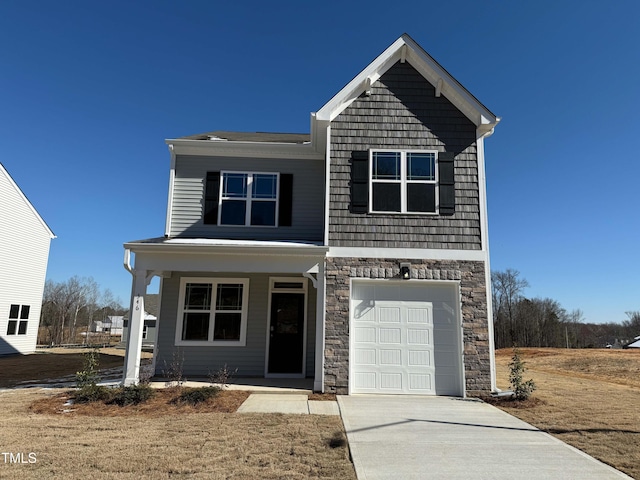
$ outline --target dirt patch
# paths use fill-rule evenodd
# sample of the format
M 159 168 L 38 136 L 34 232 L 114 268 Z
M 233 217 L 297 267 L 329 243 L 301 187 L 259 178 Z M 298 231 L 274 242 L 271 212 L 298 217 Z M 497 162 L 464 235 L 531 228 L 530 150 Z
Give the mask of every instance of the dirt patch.
M 220 392 L 217 396 L 197 405 L 192 405 L 175 401 L 180 392 L 175 389 L 163 389 L 155 391 L 154 397 L 145 402 L 137 405 L 128 405 L 123 407 L 116 405 L 111 405 L 100 402 L 67 404 L 74 396 L 74 391 L 64 392 L 51 397 L 38 399 L 30 405 L 29 410 L 37 414 L 46 414 L 83 415 L 103 417 L 108 416 L 148 416 L 155 417 L 172 414 L 187 413 L 231 413 L 236 412 L 238 408 L 250 394 L 250 392 L 225 390 Z
M 336 401 L 336 396 L 335 394 L 325 393 L 313 393 L 309 395 L 308 396 L 308 400 L 317 401 Z
M 518 409 L 518 402 L 498 402 L 496 406 L 573 446 L 640 480 L 640 412 L 638 408 L 640 396 L 640 352 L 625 350 L 602 350 L 590 349 L 578 350 L 556 349 L 520 349 L 522 359 L 527 369 L 523 379 L 532 378 L 538 386 L 531 400 L 536 403 Z M 508 366 L 512 353 L 512 349 L 504 349 L 496 352 L 497 383 L 499 388 L 508 389 Z

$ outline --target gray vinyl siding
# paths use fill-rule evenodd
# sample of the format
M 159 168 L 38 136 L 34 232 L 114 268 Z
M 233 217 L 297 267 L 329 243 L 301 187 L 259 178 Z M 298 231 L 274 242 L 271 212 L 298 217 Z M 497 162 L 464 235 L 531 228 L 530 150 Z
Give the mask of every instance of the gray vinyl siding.
M 322 161 L 312 160 L 233 158 L 186 156 L 178 156 L 176 160 L 170 236 L 174 237 L 277 240 L 323 241 L 324 210 L 324 165 Z M 242 227 L 207 225 L 203 224 L 204 187 L 207 172 L 227 170 L 254 172 L 276 172 L 293 174 L 293 199 L 292 226 L 275 228 L 265 227 Z
M 331 123 L 331 144 L 329 232 L 330 246 L 424 248 L 447 249 L 481 249 L 479 190 L 475 125 L 443 96 L 436 97 L 434 87 L 428 82 L 408 63 L 396 63 L 372 87 L 370 96 L 363 94 Z M 350 159 L 352 151 L 363 151 L 372 148 L 431 149 L 455 153 L 455 215 L 449 216 L 364 214 L 351 214 L 350 209 Z
M 173 352 L 179 352 L 184 358 L 183 371 L 186 378 L 207 376 L 210 372 L 214 372 L 226 364 L 232 370 L 238 369 L 236 376 L 264 377 L 269 297 L 269 277 L 284 275 L 227 273 L 223 274 L 212 274 L 175 272 L 172 276 L 163 280 L 161 296 L 162 300 L 158 325 L 156 346 L 157 350 L 156 375 L 162 376 L 166 367 L 172 360 Z M 175 337 L 180 289 L 181 277 L 234 278 L 249 278 L 249 300 L 246 341 L 246 347 L 229 346 L 175 346 Z M 306 376 L 314 376 L 315 319 L 316 291 L 309 282 L 307 294 L 307 331 Z

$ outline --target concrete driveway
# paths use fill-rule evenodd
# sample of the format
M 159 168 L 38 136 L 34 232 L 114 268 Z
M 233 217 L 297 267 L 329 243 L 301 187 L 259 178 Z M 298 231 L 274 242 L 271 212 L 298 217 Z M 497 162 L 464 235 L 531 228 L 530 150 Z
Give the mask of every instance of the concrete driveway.
M 610 479 L 631 478 L 524 422 L 492 406 L 478 401 L 444 397 L 354 395 L 337 397 L 357 475 L 359 480 L 388 479 L 511 479 Z

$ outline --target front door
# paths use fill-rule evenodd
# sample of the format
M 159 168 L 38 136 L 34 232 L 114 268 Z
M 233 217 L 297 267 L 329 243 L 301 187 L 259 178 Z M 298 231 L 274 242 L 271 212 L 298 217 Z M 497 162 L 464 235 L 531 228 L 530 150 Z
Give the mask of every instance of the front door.
M 303 375 L 304 311 L 305 297 L 304 293 L 289 293 L 273 292 L 271 298 L 271 310 L 269 334 L 269 345 L 268 374 Z

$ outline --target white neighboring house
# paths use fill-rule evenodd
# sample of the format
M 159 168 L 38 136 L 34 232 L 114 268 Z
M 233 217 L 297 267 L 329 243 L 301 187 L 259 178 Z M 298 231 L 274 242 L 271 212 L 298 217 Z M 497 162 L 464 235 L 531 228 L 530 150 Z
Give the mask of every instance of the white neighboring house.
M 123 334 L 123 316 L 108 316 L 106 320 L 100 321 L 93 321 L 90 328 L 91 332 L 98 333 L 108 333 L 112 335 L 118 336 Z
M 0 164 L 0 355 L 34 352 L 36 346 L 44 286 L 51 239 L 56 237 L 11 177 L 2 164 Z

